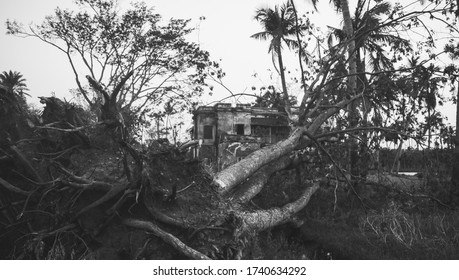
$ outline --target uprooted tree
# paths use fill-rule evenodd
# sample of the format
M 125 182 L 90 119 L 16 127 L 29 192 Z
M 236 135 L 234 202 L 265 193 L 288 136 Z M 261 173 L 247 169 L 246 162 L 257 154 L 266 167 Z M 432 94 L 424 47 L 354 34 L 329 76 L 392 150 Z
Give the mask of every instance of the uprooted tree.
M 312 150 L 319 150 L 340 174 L 339 180 L 345 181 L 351 193 L 359 199 L 358 181 L 365 174 L 353 171 L 358 157 L 363 162 L 368 149 L 358 150 L 356 143 L 369 145 L 390 134 L 400 138 L 415 137 L 421 140 L 430 127 L 420 133 L 406 129 L 416 121 L 415 114 L 424 110 L 430 115 L 434 109 L 431 100 L 439 97 L 438 88 L 447 83 L 447 79 L 441 79 L 441 69 L 435 66 L 434 61 L 438 54 L 432 52 L 434 39 L 429 29 L 426 38 L 420 38 L 417 46 L 412 46 L 400 36 L 410 31 L 411 26 L 423 28 L 427 25 L 422 21 L 438 18 L 457 34 L 456 29 L 442 15 L 451 15 L 455 7 L 451 0 L 440 4 L 430 3 L 418 10 L 406 10 L 400 5 L 391 6 L 385 2 L 360 0 L 355 18 L 351 18 L 348 4 L 337 5 L 345 17 L 345 28 L 339 41 L 330 36 L 327 47 L 311 23 L 300 18 L 292 0 L 283 9 L 263 10 L 265 26 L 275 31 L 287 24 L 291 35 L 295 36 L 302 76 L 299 80 L 304 91 L 299 108 L 290 108 L 290 97 L 283 80 L 282 86 L 281 115 L 288 119 L 291 130 L 287 139 L 256 151 L 240 161 L 197 183 L 193 181 L 185 188 L 177 190 L 177 182 L 172 182 L 159 167 L 166 152 L 157 147 L 154 152 L 146 152 L 136 147 L 130 136 L 133 132 L 126 129 L 123 113 L 136 117 L 167 94 L 173 93 L 184 99 L 202 90 L 205 80 L 205 68 L 213 64 L 208 61 L 208 54 L 184 40 L 186 21 L 173 20 L 165 27 L 158 27 L 159 16 L 142 4 L 135 4 L 133 9 L 119 17 L 113 1 L 81 0 L 77 2 L 90 9 L 77 14 L 59 9 L 40 26 L 26 30 L 11 21 L 8 26 L 10 33 L 36 37 L 50 44 L 66 54 L 74 72 L 79 91 L 89 105 L 101 111 L 97 125 L 105 125 L 123 154 L 123 172 L 120 178 L 94 179 L 89 171 L 80 175 L 59 163 L 53 161 L 49 181 L 29 180 L 36 188 L 23 190 L 2 179 L 0 185 L 19 196 L 33 197 L 37 192 L 44 196 L 39 187 L 46 186 L 46 191 L 70 188 L 79 191 L 68 206 L 68 214 L 51 228 L 34 233 L 43 238 L 82 227 L 82 220 L 85 214 L 102 207 L 107 215 L 102 223 L 89 233 L 97 236 L 117 214 L 122 217 L 125 225 L 145 230 L 159 237 L 189 258 L 244 258 L 248 240 L 259 232 L 295 220 L 295 214 L 304 208 L 327 175 L 310 172 L 311 168 L 302 169 L 306 178 L 297 185 L 299 195 L 284 205 L 268 209 L 255 209 L 249 203 L 266 185 L 271 176 L 277 172 L 304 164 Z M 170 194 L 163 200 L 172 203 L 180 193 L 192 188 L 194 183 L 203 186 L 208 192 L 201 199 L 209 199 L 204 213 L 189 211 L 187 217 L 172 215 L 161 210 L 155 197 L 162 196 L 159 186 L 170 186 Z M 191 231 L 191 238 L 206 239 L 207 249 L 195 250 L 155 223 Z M 348 144 L 352 163 L 348 165 L 336 161 L 326 149 L 332 145 Z M 119 213 L 127 203 L 143 205 L 156 222 L 141 220 L 128 213 Z M 102 191 L 102 196 L 88 205 L 75 203 L 83 191 Z M 76 57 L 85 65 L 90 89 L 83 86 L 75 61 Z M 46 125 L 38 128 L 66 133 L 85 130 L 88 126 L 62 128 Z M 206 230 L 221 233 L 219 239 L 197 234 Z M 309 37 L 317 39 L 319 48 L 311 50 L 307 43 Z M 196 87 L 190 90 L 176 80 L 186 76 L 188 82 Z M 406 65 L 404 57 L 429 54 Z M 373 67 L 365 67 L 368 62 L 366 55 L 373 59 Z M 290 15 L 286 23 L 279 11 Z M 278 71 L 284 76 L 285 67 L 279 64 Z M 275 52 L 280 56 L 280 46 L 276 46 Z M 324 130 L 324 123 L 333 129 Z M 412 84 L 419 86 L 414 91 Z M 352 28 L 353 21 L 358 30 Z

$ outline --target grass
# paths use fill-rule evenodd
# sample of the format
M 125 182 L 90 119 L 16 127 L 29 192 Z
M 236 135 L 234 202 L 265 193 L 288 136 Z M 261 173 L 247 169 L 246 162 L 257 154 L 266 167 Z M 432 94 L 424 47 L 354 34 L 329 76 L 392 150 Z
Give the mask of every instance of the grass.
M 451 187 L 447 178 L 441 178 L 437 177 L 423 178 L 419 188 L 408 191 L 400 189 L 398 185 L 365 185 L 359 189 L 359 193 L 367 207 L 365 208 L 356 200 L 343 183 L 337 189 L 334 181 L 324 185 L 316 193 L 304 210 L 300 212 L 299 217 L 305 222 L 301 228 L 283 230 L 284 236 L 278 234 L 268 242 L 272 248 L 276 248 L 278 254 L 272 258 L 297 259 L 304 255 L 311 259 L 309 245 L 313 244 L 325 252 L 331 252 L 333 259 L 459 259 L 459 210 L 455 210 L 455 205 L 448 204 L 451 191 Z M 275 206 L 283 199 L 283 203 L 295 198 L 295 181 L 291 173 L 278 175 L 270 181 L 272 186 L 261 192 L 257 204 L 263 207 Z M 273 194 L 286 194 L 279 197 Z

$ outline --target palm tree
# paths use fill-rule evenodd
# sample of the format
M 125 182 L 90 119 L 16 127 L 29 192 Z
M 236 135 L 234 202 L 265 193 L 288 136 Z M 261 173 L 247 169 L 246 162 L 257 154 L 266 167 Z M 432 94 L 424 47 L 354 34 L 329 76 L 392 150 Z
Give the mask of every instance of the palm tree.
M 24 96 L 27 89 L 24 78 L 19 72 L 13 71 L 6 72 L 5 71 L 0 74 L 0 138 L 4 138 L 9 137 L 14 140 L 19 139 L 22 135 L 20 127 L 21 120 L 24 120 L 23 115 L 27 109 L 27 105 Z
M 391 4 L 388 2 L 382 2 L 377 4 L 373 7 L 364 12 L 363 9 L 366 5 L 367 0 L 359 0 L 353 21 L 353 27 L 355 31 L 355 43 L 357 66 L 359 72 L 365 72 L 365 59 L 367 59 L 373 71 L 389 70 L 393 69 L 393 63 L 384 50 L 383 45 L 391 45 L 400 50 L 405 51 L 411 50 L 410 41 L 388 33 L 392 27 L 391 25 L 385 25 L 381 27 L 381 20 L 380 15 L 391 13 Z M 344 30 L 333 28 L 333 34 L 341 41 L 345 41 L 346 37 Z
M 25 95 L 31 96 L 24 92 L 28 89 L 25 82 L 27 80 L 23 78 L 23 75 L 16 71 L 10 71 L 9 72 L 3 71 L 0 75 L 0 83 L 2 90 L 0 96 L 0 101 L 8 103 L 10 107 L 20 111 L 26 107 Z
M 29 94 L 24 93 L 27 89 L 27 86 L 25 82 L 26 80 L 20 72 L 14 71 L 14 72 L 10 70 L 9 72 L 3 71 L 0 75 L 0 83 L 13 93 L 22 97 Z
M 252 35 L 252 38 L 263 40 L 270 40 L 269 51 L 273 55 L 273 59 L 277 56 L 279 68 L 276 70 L 280 73 L 283 92 L 283 97 L 285 106 L 288 106 L 288 96 L 282 56 L 282 44 L 285 43 L 290 48 L 298 46 L 298 42 L 295 40 L 288 37 L 296 35 L 296 15 L 290 1 L 289 1 L 280 7 L 276 5 L 274 9 L 266 8 L 261 8 L 256 11 L 255 19 L 261 23 L 264 29 L 263 31 Z

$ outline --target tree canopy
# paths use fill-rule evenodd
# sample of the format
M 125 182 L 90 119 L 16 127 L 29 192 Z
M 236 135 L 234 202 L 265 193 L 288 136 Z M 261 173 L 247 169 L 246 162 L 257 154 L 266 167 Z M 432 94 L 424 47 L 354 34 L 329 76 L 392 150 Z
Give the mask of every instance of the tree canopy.
M 77 94 L 82 96 L 88 105 L 96 108 L 102 105 L 111 106 L 112 110 L 128 112 L 133 116 L 139 116 L 151 111 L 152 107 L 166 102 L 170 97 L 182 102 L 182 107 L 189 105 L 191 99 L 202 94 L 205 89 L 206 67 L 219 65 L 210 61 L 208 52 L 200 49 L 197 44 L 187 41 L 186 36 L 193 30 L 188 27 L 189 20 L 173 19 L 166 21 L 143 2 L 135 2 L 127 9 L 121 12 L 116 0 L 77 0 L 78 11 L 65 10 L 58 8 L 39 25 L 25 27 L 14 21 L 7 21 L 7 29 L 10 34 L 35 37 L 49 44 L 65 54 L 76 78 Z M 86 83 L 84 77 L 88 78 Z

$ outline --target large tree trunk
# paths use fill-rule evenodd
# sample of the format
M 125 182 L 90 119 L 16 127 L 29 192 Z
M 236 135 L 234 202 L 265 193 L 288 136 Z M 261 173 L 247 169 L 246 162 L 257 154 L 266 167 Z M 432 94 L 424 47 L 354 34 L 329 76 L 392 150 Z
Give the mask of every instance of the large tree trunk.
M 278 171 L 283 170 L 289 166 L 293 161 L 290 156 L 286 155 L 275 161 L 261 168 L 255 173 L 245 182 L 239 187 L 237 189 L 234 194 L 232 194 L 230 199 L 232 203 L 237 205 L 247 203 L 261 191 L 268 181 L 273 174 Z
M 305 131 L 305 128 L 301 127 L 295 129 L 288 138 L 270 146 L 261 149 L 254 152 L 236 164 L 234 164 L 216 174 L 212 183 L 216 186 L 218 192 L 221 194 L 225 194 L 240 183 L 248 178 L 263 166 L 292 151 L 298 143 L 298 141 Z
M 310 135 L 314 135 L 323 123 L 329 118 L 338 112 L 348 104 L 358 98 L 358 96 L 354 96 L 353 98 L 344 100 L 340 102 L 333 107 L 328 109 L 317 116 L 308 127 L 296 127 L 288 138 L 270 146 L 261 149 L 254 152 L 245 158 L 238 162 L 221 171 L 214 176 L 213 183 L 219 193 L 223 195 L 229 192 L 233 188 L 250 177 L 258 170 L 265 165 L 293 151 L 298 144 L 303 134 Z
M 311 187 L 306 188 L 306 189 L 298 199 L 279 208 L 273 208 L 266 210 L 262 210 L 251 212 L 246 211 L 234 212 L 236 219 L 240 220 L 240 228 L 237 229 L 236 236 L 243 232 L 261 231 L 287 222 L 291 220 L 294 214 L 298 213 L 301 210 L 307 205 L 312 195 L 316 192 L 319 187 L 319 182 L 314 182 Z

